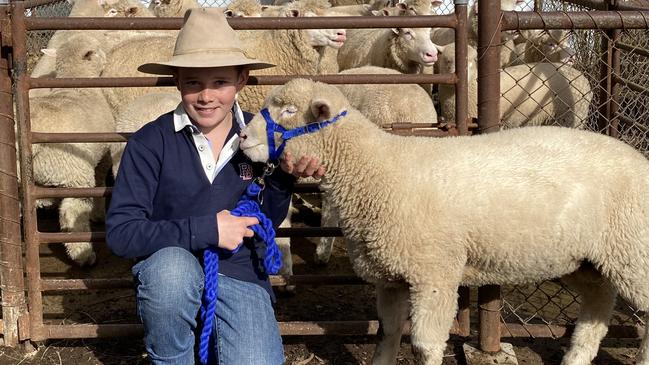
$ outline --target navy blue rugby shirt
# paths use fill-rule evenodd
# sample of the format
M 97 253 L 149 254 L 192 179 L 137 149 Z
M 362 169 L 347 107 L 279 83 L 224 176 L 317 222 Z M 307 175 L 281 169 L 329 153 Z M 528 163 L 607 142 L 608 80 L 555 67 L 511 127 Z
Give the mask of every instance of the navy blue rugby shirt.
M 216 215 L 221 209 L 233 210 L 238 200 L 252 180 L 250 172 L 256 177 L 261 175 L 263 164 L 253 163 L 238 149 L 210 183 L 203 169 L 189 125 L 176 133 L 174 126 L 174 112 L 169 112 L 144 126 L 130 138 L 125 149 L 115 183 L 106 221 L 106 241 L 112 252 L 120 257 L 142 259 L 165 247 L 179 247 L 189 250 L 202 260 L 202 251 L 209 246 L 216 246 L 218 242 Z M 274 297 L 268 278 L 262 267 L 266 244 L 252 239 L 246 239 L 238 252 L 219 261 L 219 272 L 226 276 L 261 285 Z M 262 210 L 273 222 L 274 227 L 278 227 L 287 213 L 295 178 L 278 168 L 266 181 Z M 226 141 L 240 132 L 240 126 L 234 120 Z M 244 120 L 247 124 L 252 118 L 252 114 L 244 112 Z

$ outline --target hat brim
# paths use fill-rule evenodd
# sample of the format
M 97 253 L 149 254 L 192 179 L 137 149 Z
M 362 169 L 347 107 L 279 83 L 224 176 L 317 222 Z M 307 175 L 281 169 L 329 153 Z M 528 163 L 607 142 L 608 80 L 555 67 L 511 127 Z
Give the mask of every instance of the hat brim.
M 274 64 L 263 62 L 245 57 L 245 55 L 236 55 L 228 54 L 223 56 L 218 54 L 189 54 L 185 55 L 174 55 L 170 62 L 150 63 L 143 64 L 138 67 L 138 71 L 149 74 L 164 75 L 170 75 L 174 74 L 176 68 L 206 68 L 219 67 L 244 66 L 248 69 L 253 70 L 275 67 Z

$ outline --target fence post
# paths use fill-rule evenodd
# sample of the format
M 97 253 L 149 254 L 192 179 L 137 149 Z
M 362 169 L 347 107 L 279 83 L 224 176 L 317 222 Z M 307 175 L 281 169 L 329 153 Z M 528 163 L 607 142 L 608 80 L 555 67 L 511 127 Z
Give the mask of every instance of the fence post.
M 488 133 L 500 131 L 500 77 L 501 67 L 500 63 L 501 41 L 501 1 L 478 1 L 478 122 L 480 133 Z M 479 320 L 480 324 L 479 337 L 480 349 L 485 352 L 500 352 L 500 286 L 490 285 L 478 288 L 478 297 Z
M 8 5 L 0 5 L 0 157 L 0 289 L 2 300 L 2 330 L 4 345 L 13 347 L 18 345 L 24 333 L 20 333 L 24 327 L 20 325 L 22 321 L 27 319 L 24 286 L 21 241 L 20 210 L 18 184 L 16 149 L 16 138 L 14 124 L 12 85 L 10 70 L 12 49 L 10 39 L 10 9 Z

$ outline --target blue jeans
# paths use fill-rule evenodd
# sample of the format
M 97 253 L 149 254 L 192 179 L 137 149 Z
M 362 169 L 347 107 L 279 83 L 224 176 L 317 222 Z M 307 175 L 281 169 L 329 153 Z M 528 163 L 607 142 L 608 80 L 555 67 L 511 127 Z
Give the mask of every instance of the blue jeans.
M 174 247 L 168 247 L 158 251 L 146 259 L 137 263 L 132 269 L 136 285 L 136 296 L 138 315 L 144 326 L 144 341 L 147 352 L 152 364 L 170 364 L 189 365 L 194 364 L 194 351 L 197 317 L 200 306 L 204 282 L 203 270 L 197 258 L 185 249 Z M 214 327 L 214 332 L 216 347 L 214 351 L 219 365 L 270 365 L 283 364 L 284 358 L 282 343 L 269 294 L 258 285 L 219 275 L 218 299 Z

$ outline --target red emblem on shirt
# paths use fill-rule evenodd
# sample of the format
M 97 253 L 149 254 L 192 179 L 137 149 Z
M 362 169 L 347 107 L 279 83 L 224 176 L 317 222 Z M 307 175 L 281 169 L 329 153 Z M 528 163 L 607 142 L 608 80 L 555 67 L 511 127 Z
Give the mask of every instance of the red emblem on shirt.
M 240 163 L 239 166 L 240 173 L 240 177 L 244 180 L 251 180 L 253 177 L 253 170 L 251 165 L 247 163 Z

